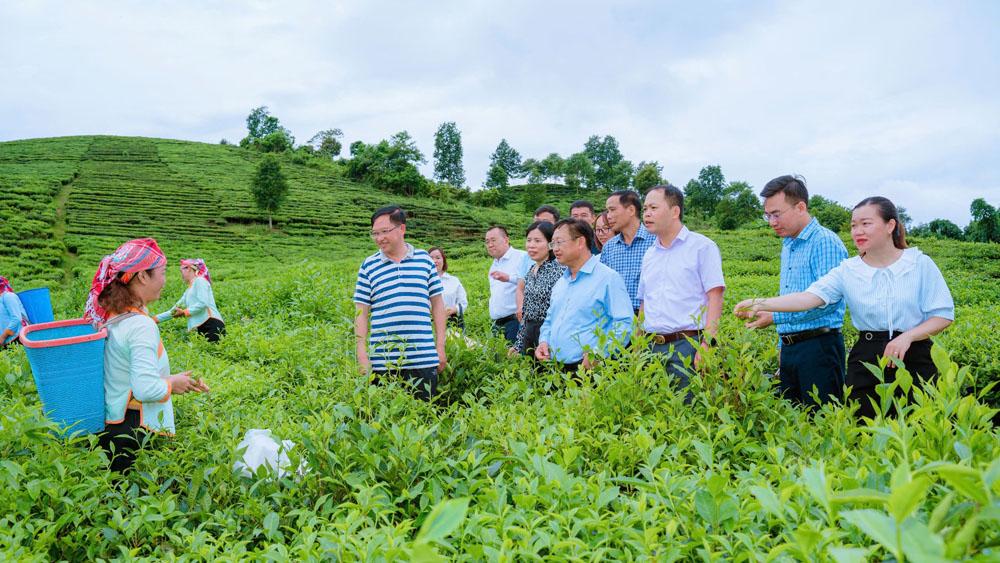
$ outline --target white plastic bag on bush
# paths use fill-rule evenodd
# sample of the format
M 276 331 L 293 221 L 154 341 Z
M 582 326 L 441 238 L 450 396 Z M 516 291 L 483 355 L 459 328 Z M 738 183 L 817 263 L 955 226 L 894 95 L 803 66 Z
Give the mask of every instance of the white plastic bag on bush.
M 272 437 L 270 429 L 252 429 L 247 431 L 243 439 L 237 446 L 237 450 L 245 449 L 241 460 L 235 462 L 233 468 L 246 478 L 254 477 L 260 465 L 266 466 L 269 473 L 276 473 L 278 478 L 282 478 L 288 475 L 291 463 L 287 454 L 295 445 L 291 440 L 283 440 L 280 444 Z M 304 459 L 297 472 L 301 477 L 305 472 L 306 464 Z

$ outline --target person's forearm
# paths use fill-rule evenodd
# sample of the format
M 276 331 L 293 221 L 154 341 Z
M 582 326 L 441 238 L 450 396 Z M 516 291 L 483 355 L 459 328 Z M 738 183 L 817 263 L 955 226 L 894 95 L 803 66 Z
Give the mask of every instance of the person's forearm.
M 367 311 L 359 310 L 355 319 L 355 326 L 354 330 L 356 342 L 356 352 L 359 358 L 367 354 L 367 338 L 368 326 Z
M 951 320 L 941 317 L 931 317 L 917 326 L 905 332 L 910 337 L 912 341 L 916 341 L 925 340 L 941 332 L 951 324 Z
M 443 300 L 440 295 L 431 299 L 432 316 L 435 332 L 435 342 L 438 351 L 443 351 L 445 347 L 447 324 L 447 316 L 444 305 Z
M 723 295 L 724 289 L 720 287 L 710 290 L 707 295 L 708 299 L 708 304 L 706 314 L 706 321 L 704 331 L 709 338 L 714 338 L 717 333 L 722 313 L 723 303 Z
M 754 299 L 752 308 L 762 311 L 777 312 L 796 312 L 808 310 L 824 305 L 824 301 L 814 294 L 806 292 L 800 292 L 777 297 L 773 297 L 762 299 Z

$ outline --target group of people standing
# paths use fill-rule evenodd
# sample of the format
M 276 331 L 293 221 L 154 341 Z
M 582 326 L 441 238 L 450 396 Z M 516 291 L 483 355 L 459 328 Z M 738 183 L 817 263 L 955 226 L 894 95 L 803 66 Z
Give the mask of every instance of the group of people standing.
M 684 225 L 684 193 L 672 184 L 651 187 L 644 196 L 627 189 L 610 194 L 600 215 L 589 201 L 574 201 L 565 220 L 553 206 L 540 206 L 525 233 L 525 250 L 512 247 L 507 229 L 496 224 L 485 232 L 485 247 L 493 261 L 489 269 L 489 312 L 494 333 L 508 340 L 511 354 L 523 354 L 541 362 L 553 362 L 571 374 L 591 368 L 618 349 L 629 346 L 634 329 L 646 335 L 651 349 L 683 390 L 698 371 L 701 350 L 716 346 L 725 288 L 721 254 L 715 242 Z M 844 384 L 851 387 L 850 399 L 858 401 L 858 416 L 874 417 L 877 379 L 866 366 L 887 358 L 884 381 L 893 381 L 897 367 L 906 366 L 919 386 L 936 375 L 929 338 L 945 329 L 954 319 L 954 302 L 942 275 L 932 259 L 906 244 L 904 227 L 894 204 L 884 197 L 868 197 L 852 209 L 851 234 L 859 255 L 850 259 L 841 239 L 809 214 L 806 180 L 788 174 L 769 181 L 763 189 L 764 219 L 782 239 L 779 297 L 741 300 L 732 310 L 751 329 L 777 327 L 779 354 L 778 390 L 790 400 L 810 407 L 843 398 Z M 446 366 L 444 325 L 469 304 L 461 283 L 454 278 L 450 292 L 442 288 L 443 259 L 433 258 L 405 242 L 405 211 L 395 205 L 374 212 L 371 233 L 380 250 L 362 263 L 355 291 L 357 355 L 363 372 L 373 372 L 374 381 L 395 369 L 415 386 L 418 397 L 429 398 L 436 392 L 437 376 Z M 842 329 L 848 307 L 860 337 L 847 356 Z M 444 304 L 457 302 L 460 289 L 462 307 Z

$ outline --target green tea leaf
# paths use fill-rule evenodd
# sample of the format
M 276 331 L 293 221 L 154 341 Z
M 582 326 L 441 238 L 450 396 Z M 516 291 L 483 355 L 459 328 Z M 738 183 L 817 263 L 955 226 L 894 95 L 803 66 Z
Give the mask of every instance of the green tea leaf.
M 416 538 L 415 542 L 439 542 L 457 529 L 465 519 L 469 504 L 470 498 L 458 498 L 440 502 L 433 508 L 421 527 Z

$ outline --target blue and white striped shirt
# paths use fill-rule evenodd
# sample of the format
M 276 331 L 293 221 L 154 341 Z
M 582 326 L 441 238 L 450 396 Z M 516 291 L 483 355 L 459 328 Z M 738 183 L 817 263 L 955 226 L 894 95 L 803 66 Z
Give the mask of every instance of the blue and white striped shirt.
M 415 249 L 407 243 L 407 255 L 398 263 L 391 260 L 380 251 L 364 260 L 359 270 L 353 299 L 355 303 L 369 306 L 371 310 L 369 338 L 369 358 L 374 371 L 384 371 L 391 366 L 403 369 L 418 369 L 438 366 L 439 361 L 435 346 L 431 310 L 431 298 L 442 293 L 443 288 L 434 264 L 427 251 Z
M 841 239 L 830 230 L 820 225 L 817 219 L 813 218 L 797 237 L 785 237 L 782 242 L 780 281 L 780 295 L 784 295 L 806 291 L 811 285 L 849 257 L 846 248 Z M 845 308 L 844 303 L 839 301 L 829 305 L 808 311 L 791 313 L 777 312 L 772 315 L 779 335 L 827 327 L 834 329 L 843 327 Z
M 904 250 L 900 258 L 888 267 L 876 268 L 865 263 L 861 257 L 855 257 L 845 261 L 809 287 L 807 291 L 827 303 L 844 302 L 851 311 L 852 324 L 860 331 L 889 331 L 902 332 L 913 328 L 932 317 L 939 317 L 954 321 L 954 303 L 949 289 L 940 271 L 932 259 L 916 248 L 909 248 Z
M 631 300 L 633 310 L 637 310 L 641 304 L 638 294 L 638 290 L 643 258 L 646 252 L 653 244 L 655 237 L 640 223 L 636 235 L 631 244 L 626 244 L 621 234 L 617 234 L 605 244 L 600 255 L 600 262 L 608 266 L 622 277 Z

